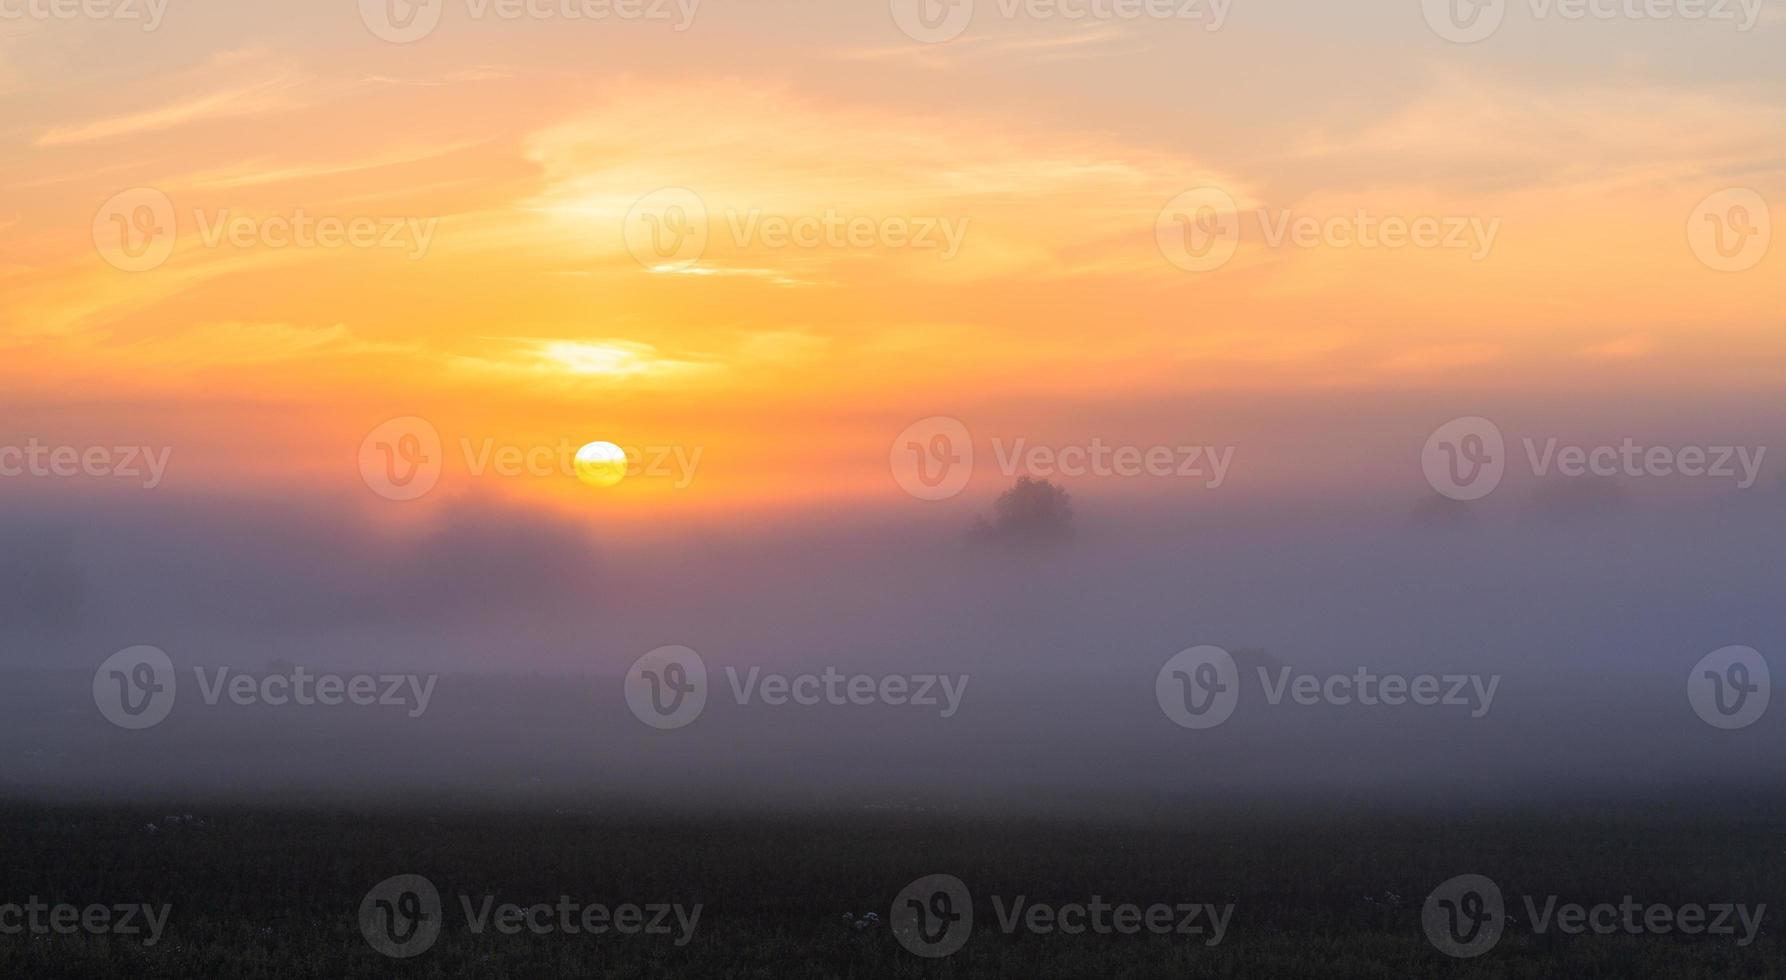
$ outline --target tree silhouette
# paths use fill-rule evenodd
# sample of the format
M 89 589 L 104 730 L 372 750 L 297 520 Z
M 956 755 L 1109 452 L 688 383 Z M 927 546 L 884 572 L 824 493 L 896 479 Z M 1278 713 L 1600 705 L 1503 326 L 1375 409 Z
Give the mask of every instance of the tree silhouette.
M 995 502 L 993 518 L 989 521 L 984 516 L 977 520 L 973 534 L 977 539 L 1014 544 L 1057 544 L 1073 538 L 1071 499 L 1066 490 L 1044 479 L 1022 476 L 1014 486 L 1000 495 Z

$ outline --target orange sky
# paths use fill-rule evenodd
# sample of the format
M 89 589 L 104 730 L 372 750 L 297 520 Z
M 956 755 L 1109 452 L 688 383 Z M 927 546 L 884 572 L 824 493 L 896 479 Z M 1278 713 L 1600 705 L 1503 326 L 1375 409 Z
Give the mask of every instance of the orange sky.
M 676 501 L 718 508 L 899 492 L 885 472 L 888 441 L 912 419 L 959 414 L 1038 441 L 1082 431 L 1087 411 L 1132 419 L 1160 400 L 1225 391 L 1307 398 L 1501 387 L 1590 400 L 1609 386 L 1690 405 L 1698 392 L 1776 391 L 1786 348 L 1786 250 L 1777 245 L 1736 272 L 1712 268 L 1690 229 L 1755 194 L 1763 219 L 1786 213 L 1785 5 L 1768 2 L 1751 32 L 1713 25 L 1513 22 L 1488 42 L 1460 47 L 1433 35 L 1414 4 L 1347 17 L 1311 3 L 1235 8 L 1219 32 L 1188 24 L 1005 19 L 987 2 L 961 39 L 928 45 L 901 35 L 886 5 L 700 4 L 692 23 L 480 19 L 449 3 L 438 31 L 409 45 L 379 40 L 349 4 L 190 10 L 174 2 L 154 31 L 114 21 L 0 20 L 0 377 L 19 438 L 128 439 L 178 446 L 184 480 L 231 487 L 328 492 L 356 484 L 360 439 L 393 416 L 425 417 L 449 444 L 446 480 L 458 488 L 585 507 L 595 492 L 561 476 L 489 481 L 463 472 L 462 441 L 530 447 L 591 440 L 702 451 L 695 481 L 629 480 L 599 499 L 648 508 Z M 1187 272 L 1161 251 L 1177 227 L 1168 202 L 1201 187 L 1220 187 L 1238 207 L 1238 248 L 1219 269 Z M 1300 217 L 1349 229 L 1357 218 L 1495 229 L 1462 249 L 1272 243 L 1272 228 Z M 141 272 L 115 267 L 149 200 L 171 207 L 171 253 Z M 375 228 L 379 246 L 274 246 L 283 223 L 300 215 Z M 695 199 L 706 213 L 699 257 L 639 255 L 654 225 L 690 218 L 663 205 Z M 782 226 L 818 237 L 778 242 Z

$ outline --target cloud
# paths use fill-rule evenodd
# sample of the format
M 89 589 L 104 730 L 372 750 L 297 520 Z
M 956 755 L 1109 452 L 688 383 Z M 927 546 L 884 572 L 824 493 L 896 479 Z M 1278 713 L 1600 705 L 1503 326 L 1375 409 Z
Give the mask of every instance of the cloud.
M 199 188 L 231 188 L 266 185 L 364 172 L 432 160 L 485 144 L 489 140 L 470 139 L 449 142 L 435 146 L 412 147 L 388 151 L 364 159 L 324 163 L 274 165 L 263 159 L 239 164 L 229 168 L 193 173 L 166 181 L 166 185 Z
M 1301 158 L 1320 163 L 1331 181 L 1395 186 L 1416 183 L 1465 191 L 1507 192 L 1534 188 L 1600 190 L 1657 182 L 1704 181 L 1779 171 L 1778 144 L 1770 135 L 1786 129 L 1786 110 L 1774 101 L 1756 101 L 1741 89 L 1695 90 L 1646 82 L 1592 83 L 1569 86 L 1512 81 L 1448 67 L 1436 70 L 1423 93 L 1395 111 L 1370 117 L 1354 129 L 1317 131 L 1296 151 Z
M 288 61 L 271 58 L 265 49 L 249 48 L 218 53 L 202 66 L 174 77 L 174 86 L 187 86 L 200 91 L 137 111 L 54 127 L 39 135 L 33 145 L 42 148 L 90 143 L 169 130 L 202 122 L 246 117 L 293 108 L 306 102 L 295 93 L 311 80 Z
M 1068 32 L 1026 36 L 994 38 L 982 35 L 962 38 L 945 45 L 903 43 L 876 47 L 841 49 L 830 56 L 838 60 L 895 62 L 933 69 L 951 67 L 975 60 L 996 59 L 1011 61 L 1043 62 L 1114 55 L 1114 45 L 1134 37 L 1121 24 L 1103 23 L 1073 26 Z
M 522 357 L 514 361 L 484 361 L 490 367 L 533 372 L 543 372 L 580 377 L 597 377 L 623 379 L 680 376 L 714 370 L 717 366 L 712 361 L 664 356 L 654 345 L 628 340 L 514 339 Z
M 51 147 L 91 142 L 165 130 L 199 122 L 256 115 L 294 107 L 300 103 L 290 95 L 300 80 L 289 76 L 279 76 L 244 86 L 214 91 L 136 112 L 48 130 L 33 142 L 37 147 Z
M 1115 260 L 1116 267 L 1163 267 L 1149 233 L 1160 206 L 1185 189 L 1214 182 L 1247 196 L 1243 183 L 1182 156 L 1136 146 L 1100 132 L 1057 132 L 1001 117 L 835 105 L 785 88 L 733 83 L 672 86 L 619 83 L 605 103 L 528 135 L 523 152 L 541 171 L 540 191 L 521 203 L 594 248 L 625 255 L 622 231 L 629 212 L 643 197 L 666 188 L 685 188 L 702 199 L 711 235 L 697 275 L 748 275 L 774 282 L 859 282 L 864 276 L 959 280 L 1045 269 L 1060 272 L 1112 266 L 1109 249 L 1080 254 L 1085 243 L 1113 243 L 1128 254 Z M 962 247 L 949 261 L 937 261 L 945 249 L 874 248 L 875 263 L 862 263 L 863 249 L 769 248 L 746 231 L 762 218 L 829 215 L 931 221 L 961 230 Z

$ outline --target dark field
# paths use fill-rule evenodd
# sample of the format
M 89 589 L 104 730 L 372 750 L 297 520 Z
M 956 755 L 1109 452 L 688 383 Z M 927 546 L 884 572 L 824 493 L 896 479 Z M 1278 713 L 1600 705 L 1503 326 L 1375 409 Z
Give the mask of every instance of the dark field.
M 1468 817 L 1229 813 L 1125 824 L 890 813 L 657 819 L 636 814 L 200 809 L 15 805 L 0 809 L 2 903 L 170 904 L 165 933 L 153 946 L 134 936 L 0 935 L 0 977 L 358 977 L 543 976 L 802 978 L 851 977 L 1786 977 L 1773 919 L 1786 901 L 1786 819 L 1758 808 L 1743 817 L 1697 808 L 1484 814 Z M 1004 933 L 999 914 L 1019 895 L 1029 902 L 1234 905 L 1224 938 L 1212 947 L 1203 935 Z M 673 917 L 667 935 L 474 934 L 468 926 L 459 896 L 502 904 L 702 905 L 691 940 L 678 947 Z M 1734 918 L 1732 935 L 1534 933 L 1524 900 L 1564 902 L 1768 906 L 1749 946 Z M 1438 952 L 1423 932 L 1420 907 L 1438 883 L 1468 872 L 1489 876 L 1506 896 L 1506 935 L 1486 955 L 1463 961 Z M 440 939 L 420 955 L 399 961 L 373 950 L 355 919 L 369 888 L 397 874 L 422 874 L 437 887 L 444 909 Z M 913 880 L 941 872 L 959 877 L 972 893 L 974 924 L 966 946 L 944 959 L 921 958 L 901 947 L 888 923 L 895 896 Z

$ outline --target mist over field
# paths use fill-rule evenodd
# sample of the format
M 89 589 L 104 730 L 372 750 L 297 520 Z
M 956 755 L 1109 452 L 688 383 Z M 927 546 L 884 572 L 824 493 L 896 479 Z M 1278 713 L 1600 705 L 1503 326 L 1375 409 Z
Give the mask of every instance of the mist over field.
M 263 0 L 0 0 L 0 905 L 0 976 L 55 980 L 537 977 L 1017 980 L 1184 977 L 1709 980 L 1786 976 L 1786 707 L 1774 693 L 1786 664 L 1786 254 L 1776 230 L 1786 204 L 1786 0 Z
M 346 510 L 175 496 L 98 513 L 75 502 L 8 509 L 0 524 L 0 639 L 7 679 L 0 691 L 0 785 L 23 798 L 456 801 L 550 808 L 614 804 L 771 811 L 846 808 L 1127 815 L 1269 803 L 1457 808 L 1540 801 L 1642 801 L 1684 791 L 1746 795 L 1785 760 L 1777 712 L 1740 731 L 1716 731 L 1693 714 L 1686 681 L 1699 658 L 1732 644 L 1770 651 L 1786 631 L 1777 568 L 1786 533 L 1786 500 L 1777 489 L 1659 499 L 1580 482 L 1511 491 L 1472 505 L 1437 499 L 1255 502 L 1229 495 L 1168 499 L 1074 498 L 1073 538 L 1062 543 L 976 540 L 967 520 L 981 505 L 817 516 L 802 524 L 706 524 L 672 535 L 596 529 L 536 512 L 462 499 L 401 530 L 373 527 Z M 141 732 L 114 727 L 95 706 L 93 673 L 110 654 L 142 643 L 163 649 L 175 666 L 179 692 L 167 721 Z M 1207 643 L 1234 652 L 1242 689 L 1231 720 L 1207 731 L 1179 727 L 1156 700 L 1155 678 L 1174 653 Z M 688 727 L 655 731 L 628 709 L 622 678 L 637 658 L 667 644 L 696 650 L 710 673 L 706 710 Z M 311 673 L 392 675 L 414 685 L 398 704 L 237 704 L 207 687 L 300 666 Z M 762 677 L 827 671 L 932 684 L 934 704 L 764 703 Z M 1363 667 L 1374 677 L 1432 675 L 1439 704 L 1298 704 L 1285 677 L 1355 675 Z

